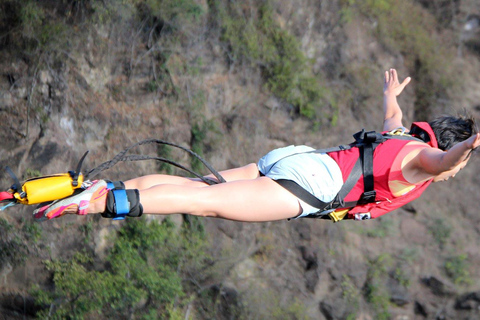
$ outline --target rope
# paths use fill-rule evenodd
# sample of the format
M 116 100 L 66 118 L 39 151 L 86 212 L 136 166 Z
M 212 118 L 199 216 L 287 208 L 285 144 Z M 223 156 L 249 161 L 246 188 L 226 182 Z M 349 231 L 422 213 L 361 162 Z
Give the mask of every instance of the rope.
M 134 144 L 120 152 L 112 159 L 101 164 L 95 168 L 88 171 L 85 175 L 85 180 L 91 179 L 102 171 L 109 169 L 119 162 L 141 161 L 148 160 L 157 160 L 177 167 L 186 171 L 210 185 L 226 182 L 224 178 L 205 160 L 196 153 L 191 150 L 176 144 L 158 139 L 146 139 Z M 136 147 L 152 143 L 157 144 L 170 146 L 181 149 L 197 159 L 216 177 L 218 181 L 201 175 L 186 167 L 178 163 L 171 160 L 160 157 L 135 154 L 126 154 Z

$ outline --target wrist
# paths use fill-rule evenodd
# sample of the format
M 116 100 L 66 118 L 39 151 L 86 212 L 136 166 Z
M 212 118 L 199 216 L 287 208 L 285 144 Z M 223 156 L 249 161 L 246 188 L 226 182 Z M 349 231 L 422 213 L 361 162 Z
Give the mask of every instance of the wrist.
M 392 92 L 388 91 L 384 91 L 384 97 L 387 97 L 396 98 L 396 94 Z

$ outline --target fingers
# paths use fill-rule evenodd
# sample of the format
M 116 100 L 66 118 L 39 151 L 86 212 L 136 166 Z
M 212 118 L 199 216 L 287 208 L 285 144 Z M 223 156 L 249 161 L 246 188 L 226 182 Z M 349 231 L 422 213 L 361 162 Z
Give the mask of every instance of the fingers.
M 385 71 L 385 83 L 397 83 L 398 81 L 398 77 L 397 73 L 395 69 L 392 68 L 387 71 Z
M 473 135 L 467 140 L 467 147 L 471 149 L 475 149 L 475 148 L 479 147 L 480 143 L 480 133 L 477 133 Z
M 391 68 L 390 70 L 391 76 L 394 82 L 398 82 L 398 77 L 396 69 Z
M 406 77 L 408 78 L 405 78 L 401 85 L 404 87 L 411 81 L 411 77 Z
M 480 143 L 480 133 L 476 133 L 478 134 L 475 134 L 475 138 L 474 142 L 472 146 L 472 149 L 474 149 L 478 147 L 479 147 Z
M 387 71 L 385 71 L 385 83 L 393 83 L 391 84 L 399 83 L 398 78 L 398 74 L 396 70 L 397 69 L 391 68 Z M 401 87 L 405 87 L 411 81 L 411 77 L 408 77 L 404 79 L 404 80 L 400 85 Z

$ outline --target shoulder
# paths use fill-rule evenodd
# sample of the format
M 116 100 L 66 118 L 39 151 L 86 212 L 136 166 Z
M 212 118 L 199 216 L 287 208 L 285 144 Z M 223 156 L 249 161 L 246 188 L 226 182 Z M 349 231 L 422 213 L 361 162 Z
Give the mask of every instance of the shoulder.
M 430 170 L 444 152 L 438 148 L 434 148 L 425 143 L 417 142 L 409 142 L 402 150 L 399 155 L 399 156 L 403 157 L 401 167 L 402 172 L 406 180 L 415 184 L 428 180 L 434 177 L 435 173 Z
M 404 145 L 400 150 L 397 155 L 397 158 L 400 158 L 402 162 L 402 170 L 408 163 L 415 164 L 418 160 L 419 162 L 419 156 L 423 151 L 428 149 L 432 149 L 432 147 L 425 143 L 417 141 L 410 141 Z

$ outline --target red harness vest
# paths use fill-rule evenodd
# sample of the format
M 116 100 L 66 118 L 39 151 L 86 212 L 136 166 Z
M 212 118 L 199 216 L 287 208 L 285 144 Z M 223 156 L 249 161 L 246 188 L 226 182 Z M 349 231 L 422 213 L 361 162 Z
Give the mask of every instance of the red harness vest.
M 348 212 L 347 219 L 364 219 L 375 218 L 400 207 L 418 198 L 431 183 L 432 179 L 422 183 L 415 185 L 415 188 L 404 195 L 395 197 L 389 187 L 388 182 L 392 166 L 395 159 L 400 151 L 410 140 L 390 139 L 376 146 L 373 156 L 373 166 L 374 184 L 376 192 L 376 202 L 355 206 Z M 359 148 L 353 148 L 348 150 L 333 152 L 329 154 L 337 163 L 341 169 L 344 181 L 346 181 L 359 156 Z M 426 143 L 432 147 L 437 148 L 438 146 L 433 130 L 427 122 L 416 122 L 412 124 L 411 132 L 414 137 L 421 137 Z M 355 185 L 345 198 L 345 202 L 354 201 L 358 200 L 364 191 L 364 183 L 362 177 Z

